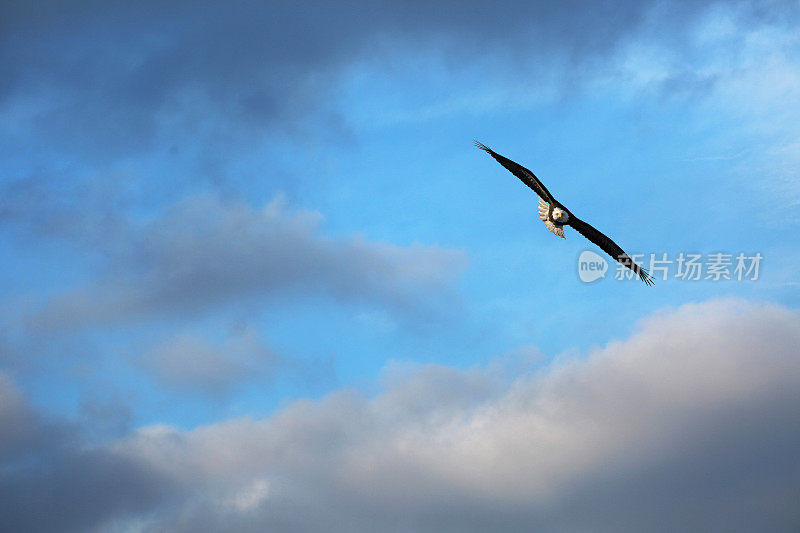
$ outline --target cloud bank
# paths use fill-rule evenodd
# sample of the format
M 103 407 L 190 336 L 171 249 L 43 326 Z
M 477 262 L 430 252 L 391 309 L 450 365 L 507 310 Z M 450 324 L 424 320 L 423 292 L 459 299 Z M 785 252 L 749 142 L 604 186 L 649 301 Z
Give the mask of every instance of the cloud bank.
M 452 49 L 506 48 L 529 43 L 534 34 L 539 48 L 564 49 L 575 55 L 591 55 L 610 46 L 640 18 L 645 7 L 637 2 L 624 2 L 591 11 L 541 2 L 513 2 L 500 9 L 481 2 L 463 2 L 455 11 L 445 2 L 411 4 L 393 1 L 376 2 L 367 7 L 347 2 L 313 2 L 302 7 L 278 4 L 193 2 L 118 4 L 88 1 L 70 3 L 46 2 L 35 6 L 25 2 L 4 2 L 1 18 L 8 24 L 0 42 L 0 103 L 26 103 L 28 112 L 18 118 L 31 119 L 29 125 L 61 149 L 94 155 L 127 153 L 151 146 L 165 125 L 180 126 L 187 133 L 203 123 L 204 118 L 188 110 L 199 107 L 215 109 L 206 119 L 238 122 L 238 128 L 276 127 L 291 130 L 310 112 L 325 112 L 323 100 L 328 88 L 354 59 L 372 56 L 377 49 L 387 53 L 399 43 L 402 47 L 452 42 Z M 108 31 L 108 21 L 115 21 L 115 31 Z M 82 137 L 68 134 L 76 129 L 84 133 Z
M 0 41 L 0 107 L 14 111 L 15 132 L 30 131 L 63 153 L 99 159 L 141 152 L 159 146 L 185 148 L 187 137 L 204 137 L 210 147 L 235 131 L 238 143 L 267 131 L 297 133 L 311 115 L 328 126 L 342 123 L 341 111 L 327 104 L 348 68 L 360 61 L 392 61 L 394 51 L 440 50 L 449 58 L 448 64 L 456 69 L 468 66 L 473 55 L 491 55 L 538 72 L 556 56 L 565 67 L 560 74 L 570 78 L 605 57 L 641 27 L 652 11 L 651 5 L 630 0 L 595 5 L 589 10 L 581 2 L 505 2 L 501 5 L 461 1 L 456 9 L 444 1 L 412 3 L 385 0 L 365 6 L 348 2 L 313 2 L 298 6 L 240 1 L 223 4 L 212 2 L 143 2 L 136 4 L 96 2 L 4 2 L 0 17 L 5 23 Z M 657 12 L 656 34 L 668 33 L 680 43 L 688 21 L 709 8 L 705 1 L 667 1 Z M 747 2 L 731 2 L 751 21 L 778 20 L 793 8 L 791 2 L 772 2 L 769 10 Z
M 164 426 L 145 427 L 106 445 L 81 448 L 74 429 L 60 428 L 61 439 L 42 439 L 44 423 L 4 379 L 0 395 L 17 399 L 3 404 L 1 434 L 5 442 L 27 442 L 28 457 L 4 451 L 0 489 L 0 517 L 15 529 L 33 531 L 103 528 L 149 531 L 315 531 L 531 531 L 786 531 L 798 528 L 800 421 L 796 403 L 800 393 L 800 315 L 785 308 L 734 301 L 716 301 L 663 312 L 646 320 L 635 335 L 582 356 L 565 356 L 511 381 L 494 368 L 463 370 L 428 365 L 390 382 L 382 393 L 370 398 L 350 389 L 336 392 L 319 401 L 297 401 L 267 419 L 234 419 L 187 431 Z

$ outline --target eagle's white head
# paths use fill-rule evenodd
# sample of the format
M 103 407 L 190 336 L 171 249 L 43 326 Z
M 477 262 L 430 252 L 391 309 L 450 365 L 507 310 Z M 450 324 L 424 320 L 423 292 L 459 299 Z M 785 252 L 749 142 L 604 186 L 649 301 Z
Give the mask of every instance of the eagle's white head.
M 563 224 L 567 222 L 569 218 L 568 213 L 560 208 L 557 207 L 553 209 L 552 216 L 554 220 L 560 224 Z

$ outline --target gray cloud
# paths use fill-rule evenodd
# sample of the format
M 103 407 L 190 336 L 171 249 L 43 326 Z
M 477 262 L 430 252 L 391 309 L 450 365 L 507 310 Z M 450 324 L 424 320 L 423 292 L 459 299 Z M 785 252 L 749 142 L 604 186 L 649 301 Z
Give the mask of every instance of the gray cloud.
M 313 386 L 323 382 L 329 385 L 336 380 L 332 357 L 302 359 L 277 353 L 260 336 L 257 329 L 251 326 L 239 326 L 224 335 L 215 338 L 204 332 L 186 330 L 173 335 L 133 358 L 133 362 L 154 378 L 167 390 L 181 393 L 198 394 L 218 400 L 225 399 L 238 390 L 251 385 L 263 388 L 280 381 Z
M 229 336 L 221 342 L 216 343 L 202 336 L 190 333 L 180 333 L 155 346 L 141 357 L 140 364 L 165 385 L 193 392 L 202 392 L 218 395 L 228 393 L 233 387 L 254 379 L 270 381 L 277 369 L 285 370 L 291 363 L 276 354 L 261 341 L 253 328 L 248 328 Z
M 175 490 L 174 481 L 166 478 L 150 466 L 109 449 L 89 445 L 81 428 L 74 424 L 48 421 L 30 406 L 6 376 L 0 374 L 0 523 L 8 531 L 86 531 L 111 520 L 135 515 L 167 502 Z
M 41 313 L 32 319 L 34 325 L 47 328 L 148 319 L 171 314 L 190 316 L 236 302 L 290 301 L 299 296 L 323 297 L 347 303 L 376 305 L 410 318 L 412 314 L 420 314 L 420 318 L 429 318 L 458 303 L 453 288 L 467 262 L 461 251 L 432 246 L 414 245 L 401 247 L 360 238 L 334 239 L 321 234 L 321 216 L 311 212 L 289 212 L 279 198 L 259 210 L 245 203 L 223 201 L 213 196 L 201 196 L 185 200 L 162 215 L 142 225 L 128 224 L 121 240 L 99 240 L 108 259 L 107 274 L 97 281 L 53 299 Z
M 116 517 L 133 515 L 147 510 L 164 501 L 170 494 L 170 480 L 160 477 L 159 473 L 148 469 L 146 465 L 136 464 L 121 456 L 102 450 L 89 450 L 69 449 L 32 466 L 26 465 L 6 473 L 0 483 L 0 515 L 3 519 L 3 527 L 13 531 L 86 531 Z
M 24 401 L 20 393 L 13 385 L 7 376 L 0 374 L 0 459 L 4 464 L 11 459 L 15 459 L 25 454 L 30 449 L 35 452 L 35 443 L 41 439 L 43 433 L 48 433 L 31 420 L 36 418 L 35 414 Z
M 582 2 L 507 2 L 501 5 L 475 1 L 459 2 L 457 9 L 447 1 L 415 3 L 388 0 L 367 5 L 345 1 L 298 4 L 245 2 L 125 3 L 81 2 L 5 2 L 0 17 L 7 25 L 0 43 L 0 104 L 35 110 L 19 119 L 58 150 L 102 158 L 159 146 L 185 146 L 187 133 L 196 139 L 203 125 L 215 130 L 236 123 L 238 144 L 270 127 L 289 132 L 303 130 L 303 119 L 311 113 L 332 123 L 336 111 L 325 103 L 343 70 L 357 59 L 390 60 L 394 50 L 445 49 L 454 68 L 472 63 L 476 55 L 499 54 L 518 66 L 553 56 L 562 57 L 567 77 L 574 77 L 582 63 L 602 57 L 641 23 L 649 9 L 646 3 L 626 0 L 593 5 L 589 10 Z M 705 2 L 675 1 L 659 12 L 661 32 L 680 32 L 688 18 L 707 7 Z M 753 9 L 750 17 L 756 19 L 777 11 Z M 211 135 L 217 143 L 225 136 Z
M 367 530 L 374 531 L 676 531 L 788 531 L 800 525 L 796 504 L 800 489 L 796 451 L 800 444 L 800 419 L 795 404 L 800 391 L 800 315 L 784 308 L 733 301 L 721 301 L 687 306 L 651 317 L 633 337 L 580 357 L 564 357 L 509 382 L 497 371 L 482 369 L 461 371 L 431 365 L 392 381 L 384 392 L 370 399 L 354 391 L 339 391 L 317 402 L 298 401 L 265 420 L 235 419 L 188 431 L 159 426 L 147 427 L 97 450 L 97 464 L 87 470 L 60 468 L 47 477 L 18 475 L 18 489 L 3 500 L 12 520 L 17 519 L 15 503 L 46 486 L 59 486 L 67 472 L 78 485 L 102 486 L 103 476 L 94 474 L 108 454 L 129 466 L 106 497 L 116 503 L 103 512 L 85 504 L 78 507 L 73 523 L 132 525 L 155 531 Z M 62 509 L 81 494 L 51 491 Z M 154 478 L 163 480 L 160 490 L 141 497 Z
M 77 180 L 73 175 L 53 174 L 38 172 L 26 177 L 5 182 L 0 195 L 0 225 L 6 228 L 16 228 L 27 244 L 30 240 L 29 236 L 64 239 L 84 250 L 107 250 L 117 242 L 126 238 L 129 225 L 127 213 L 131 210 L 142 205 L 140 194 L 131 190 L 132 177 L 118 173 L 88 174 Z

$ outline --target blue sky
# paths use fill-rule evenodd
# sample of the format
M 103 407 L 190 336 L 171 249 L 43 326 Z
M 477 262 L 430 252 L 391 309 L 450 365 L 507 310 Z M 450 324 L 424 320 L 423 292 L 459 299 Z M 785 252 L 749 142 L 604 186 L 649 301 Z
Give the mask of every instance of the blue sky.
M 795 320 L 800 300 L 798 260 L 800 137 L 800 10 L 795 2 L 618 2 L 551 6 L 545 2 L 414 6 L 389 1 L 370 4 L 146 3 L 5 3 L 0 26 L 0 245 L 4 266 L 0 283 L 0 378 L 26 414 L 62 432 L 80 431 L 82 445 L 96 451 L 127 450 L 156 427 L 191 435 L 255 419 L 272 425 L 307 405 L 325 406 L 346 391 L 358 391 L 380 408 L 402 383 L 425 382 L 426 368 L 460 377 L 447 388 L 483 398 L 473 385 L 503 366 L 500 398 L 513 388 L 511 373 L 549 372 L 563 358 L 581 361 L 635 339 L 643 327 L 669 330 L 682 316 L 737 328 L 737 318 L 759 316 L 763 304 L 779 323 Z M 533 170 L 561 202 L 633 253 L 761 253 L 763 260 L 757 281 L 617 281 L 579 282 L 576 263 L 581 250 L 598 250 L 574 231 L 557 240 L 538 219 L 536 195 L 472 144 L 474 138 Z M 72 527 L 163 527 L 178 529 L 176 503 L 123 501 L 118 514 L 77 513 Z M 152 524 L 136 513 L 140 508 L 158 517 Z M 438 522 L 420 518 L 419 530 Z M 45 450 L 57 438 L 41 436 Z

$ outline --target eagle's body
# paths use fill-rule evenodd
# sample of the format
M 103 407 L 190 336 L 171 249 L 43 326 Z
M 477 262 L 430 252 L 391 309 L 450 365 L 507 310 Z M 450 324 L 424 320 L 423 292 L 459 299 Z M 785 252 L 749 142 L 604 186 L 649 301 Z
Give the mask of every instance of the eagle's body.
M 634 272 L 649 286 L 653 283 L 652 277 L 641 267 L 636 263 L 612 240 L 592 226 L 576 217 L 551 195 L 547 189 L 531 171 L 495 152 L 476 140 L 475 145 L 489 154 L 530 188 L 540 197 L 538 209 L 540 218 L 544 223 L 549 231 L 560 237 L 565 238 L 563 226 L 570 226 L 599 247 L 614 259 Z
M 539 214 L 540 218 L 545 224 L 548 229 L 556 235 L 565 238 L 563 226 L 569 219 L 568 212 L 558 207 L 549 204 L 540 198 L 539 201 Z

